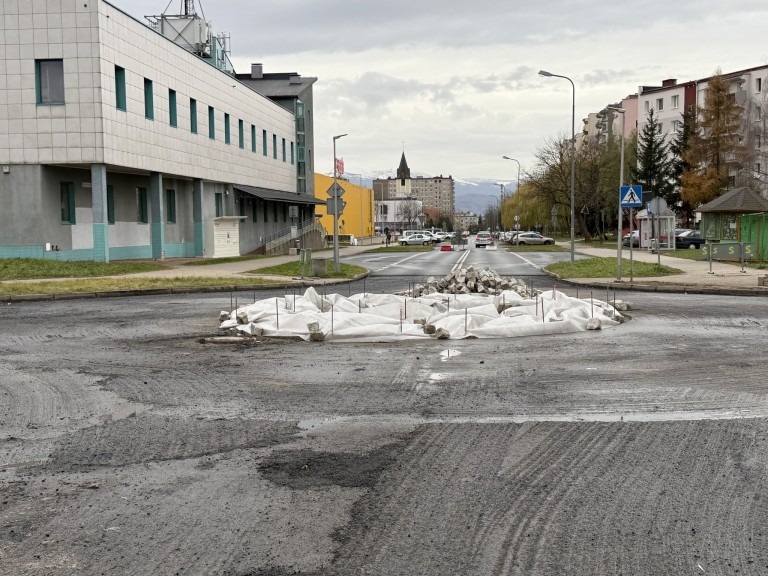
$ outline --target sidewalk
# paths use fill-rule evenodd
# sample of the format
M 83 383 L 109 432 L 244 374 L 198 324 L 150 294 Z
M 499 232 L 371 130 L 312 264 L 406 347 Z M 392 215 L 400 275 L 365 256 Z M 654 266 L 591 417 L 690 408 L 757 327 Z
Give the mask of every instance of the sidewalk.
M 768 295 L 768 289 L 758 285 L 760 277 L 768 275 L 768 270 L 760 270 L 744 267 L 743 272 L 740 264 L 736 263 L 712 262 L 710 271 L 710 262 L 668 256 L 662 251 L 659 261 L 662 265 L 681 270 L 682 274 L 668 276 L 631 278 L 631 268 L 624 262 L 622 268 L 620 282 L 615 276 L 608 278 L 593 278 L 565 279 L 571 283 L 605 288 L 607 286 L 618 289 L 646 291 L 727 294 L 750 295 Z M 596 248 L 576 245 L 576 253 L 591 257 L 617 257 L 617 249 L 607 248 Z M 632 261 L 657 264 L 660 256 L 643 249 L 634 249 L 632 253 Z M 630 260 L 630 248 L 624 247 L 622 251 L 622 261 Z M 568 243 L 560 243 L 563 247 L 569 247 Z

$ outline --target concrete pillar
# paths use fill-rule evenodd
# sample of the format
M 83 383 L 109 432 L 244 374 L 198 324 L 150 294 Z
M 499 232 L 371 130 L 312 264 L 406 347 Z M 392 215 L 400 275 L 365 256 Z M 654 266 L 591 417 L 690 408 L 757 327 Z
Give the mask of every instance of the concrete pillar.
M 150 179 L 151 231 L 151 250 L 153 259 L 159 260 L 164 259 L 164 218 L 163 185 L 162 174 L 157 172 L 150 172 Z
M 93 238 L 93 253 L 94 261 L 99 262 L 109 262 L 109 232 L 108 213 L 107 190 L 107 178 L 106 165 L 102 164 L 92 164 L 91 169 L 92 197 Z
M 205 246 L 205 236 L 203 212 L 203 183 L 202 179 L 193 179 L 193 210 L 195 257 L 201 257 L 205 256 L 204 250 Z

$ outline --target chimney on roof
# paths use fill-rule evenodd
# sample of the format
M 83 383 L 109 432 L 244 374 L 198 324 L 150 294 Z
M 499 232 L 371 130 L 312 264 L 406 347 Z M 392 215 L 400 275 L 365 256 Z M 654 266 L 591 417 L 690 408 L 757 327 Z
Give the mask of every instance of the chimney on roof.
M 263 67 L 261 63 L 253 63 L 251 66 L 251 79 L 259 79 L 263 78 Z
M 667 87 L 676 86 L 677 84 L 677 79 L 668 79 L 662 81 L 662 87 Z
M 298 85 L 302 83 L 302 79 L 300 75 L 291 75 L 289 78 L 289 84 L 293 84 Z

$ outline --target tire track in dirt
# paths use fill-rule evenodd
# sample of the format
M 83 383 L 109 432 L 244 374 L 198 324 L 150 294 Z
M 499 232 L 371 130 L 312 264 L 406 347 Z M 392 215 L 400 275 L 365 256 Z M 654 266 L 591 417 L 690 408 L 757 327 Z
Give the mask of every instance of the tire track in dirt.
M 431 425 L 420 428 L 399 461 L 386 470 L 372 490 L 355 505 L 353 516 L 329 574 L 385 573 L 390 574 L 524 574 L 528 575 L 661 574 L 697 573 L 699 563 L 708 574 L 732 574 L 736 566 L 742 574 L 763 574 L 768 568 L 768 506 L 764 494 L 768 484 L 768 423 L 761 420 L 617 424 L 595 423 L 544 423 L 517 425 Z

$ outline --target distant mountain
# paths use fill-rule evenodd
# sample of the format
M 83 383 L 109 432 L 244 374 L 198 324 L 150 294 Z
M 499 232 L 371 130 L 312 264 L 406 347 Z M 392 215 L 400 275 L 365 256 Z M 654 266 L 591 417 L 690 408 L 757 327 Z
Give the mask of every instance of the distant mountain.
M 501 190 L 498 182 L 485 179 L 467 179 L 454 176 L 455 190 L 455 211 L 468 211 L 482 216 L 488 206 L 493 204 L 500 199 Z M 372 174 L 345 174 L 345 178 L 354 184 L 371 187 L 374 179 L 392 177 L 396 174 L 391 170 L 372 171 Z M 505 186 L 513 186 L 513 183 L 505 182 Z M 507 192 L 513 192 L 514 188 L 507 188 Z M 420 175 L 412 172 L 412 176 Z

